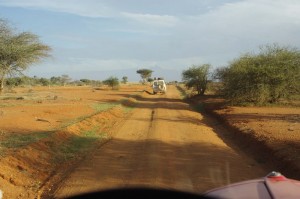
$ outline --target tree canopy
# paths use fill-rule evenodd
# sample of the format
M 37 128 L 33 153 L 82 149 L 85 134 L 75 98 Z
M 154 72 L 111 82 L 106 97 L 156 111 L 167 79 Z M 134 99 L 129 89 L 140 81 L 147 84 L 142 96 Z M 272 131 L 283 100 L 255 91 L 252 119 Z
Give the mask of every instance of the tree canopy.
M 5 78 L 8 76 L 12 76 L 19 75 L 24 71 L 32 64 L 38 62 L 43 58 L 48 57 L 51 49 L 50 47 L 44 44 L 39 40 L 38 36 L 32 33 L 28 32 L 23 32 L 19 33 L 14 30 L 11 26 L 9 26 L 8 22 L 0 19 L 0 92 L 2 92 L 4 85 Z
M 150 78 L 153 72 L 152 70 L 148 69 L 140 69 L 136 71 L 139 75 L 140 73 L 140 75 L 142 79 L 143 83 L 147 82 L 147 79 Z
M 122 79 L 122 83 L 126 84 L 128 81 L 128 77 L 127 76 L 123 76 Z
M 110 77 L 107 79 L 103 81 L 103 84 L 110 86 L 112 89 L 116 89 L 119 85 L 119 79 L 116 77 L 110 76 L 112 77 Z
M 211 66 L 210 64 L 204 64 L 202 65 L 196 66 L 194 65 L 188 69 L 183 71 L 182 74 L 182 78 L 185 83 L 185 84 L 188 89 L 192 88 L 200 95 L 204 95 L 205 92 L 207 87 L 208 79 L 208 73 Z
M 278 102 L 281 99 L 288 99 L 291 95 L 299 94 L 300 90 L 300 51 L 294 48 L 288 47 L 283 47 L 276 44 L 261 47 L 259 53 L 255 54 L 247 53 L 234 60 L 226 67 L 218 70 L 217 74 L 224 86 L 223 92 L 228 99 L 234 103 L 247 103 L 262 104 Z

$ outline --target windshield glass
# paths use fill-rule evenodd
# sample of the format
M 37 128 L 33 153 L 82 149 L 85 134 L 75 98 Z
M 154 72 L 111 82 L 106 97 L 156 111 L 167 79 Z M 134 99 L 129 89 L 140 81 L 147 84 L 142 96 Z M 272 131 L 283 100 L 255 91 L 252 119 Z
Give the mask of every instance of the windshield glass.
M 152 83 L 156 86 L 165 84 L 164 83 L 164 81 L 158 80 L 160 81 L 155 81 Z
M 150 0 L 42 0 L 0 0 L 0 198 L 16 198 L 63 197 L 92 191 L 126 187 L 152 187 L 202 193 L 211 189 L 242 181 L 265 177 L 270 171 L 278 171 L 292 179 L 300 180 L 300 90 L 300 11 L 300 1 L 290 0 Z

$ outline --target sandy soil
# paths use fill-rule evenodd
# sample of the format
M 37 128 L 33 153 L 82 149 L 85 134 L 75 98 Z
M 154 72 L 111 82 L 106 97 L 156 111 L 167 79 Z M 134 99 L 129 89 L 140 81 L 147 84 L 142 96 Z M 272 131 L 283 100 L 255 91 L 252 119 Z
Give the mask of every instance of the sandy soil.
M 56 178 L 60 179 L 61 172 L 68 170 L 77 159 L 81 157 L 96 143 L 100 144 L 108 140 L 111 136 L 110 128 L 127 117 L 130 111 L 127 107 L 122 106 L 123 100 L 137 95 L 142 92 L 144 87 L 131 85 L 133 86 L 124 86 L 121 90 L 113 91 L 106 88 L 99 90 L 94 90 L 88 87 L 78 87 L 32 88 L 29 93 L 26 88 L 16 89 L 16 93 L 12 93 L 1 95 L 0 106 L 0 184 L 0 188 L 4 193 L 4 198 L 32 198 L 39 197 L 44 190 L 47 184 L 52 178 Z
M 244 151 L 248 151 L 248 154 L 254 156 L 257 161 L 268 163 L 272 169 L 280 171 L 288 177 L 300 180 L 300 155 L 300 107 L 293 106 L 253 107 L 243 107 L 227 106 L 223 99 L 215 96 L 206 96 L 204 97 L 194 97 L 191 101 L 203 111 L 217 119 L 234 132 L 227 135 L 229 139 L 238 144 L 240 148 L 242 147 Z M 261 154 L 258 156 L 254 154 Z
M 226 130 L 218 123 L 192 110 L 189 105 L 183 102 L 180 98 L 178 90 L 174 87 L 170 86 L 166 95 L 150 95 L 145 93 L 142 97 L 138 106 L 130 118 L 128 118 L 122 126 L 116 129 L 116 133 L 112 140 L 101 147 L 92 155 L 79 165 L 61 185 L 55 193 L 55 197 L 63 197 L 75 194 L 97 190 L 120 187 L 137 186 L 145 186 L 176 189 L 201 193 L 206 190 L 239 181 L 264 176 L 268 171 L 264 170 L 261 165 L 249 158 L 240 151 L 234 149 L 227 144 L 218 136 L 218 132 Z
M 228 124 L 239 130 L 240 134 L 249 135 L 246 137 L 251 137 L 256 141 L 260 142 L 268 152 L 267 156 L 270 158 L 277 159 L 276 169 L 284 173 L 287 177 L 299 179 L 300 177 L 299 170 L 300 172 L 300 108 L 294 107 L 230 107 L 216 110 L 216 113 L 226 120 Z
M 26 88 L 17 88 L 13 94 L 5 94 L 0 97 L 0 131 L 5 132 L 26 133 L 48 131 L 52 130 L 70 122 L 79 117 L 87 116 L 94 113 L 98 103 L 111 103 L 119 101 L 122 99 L 138 94 L 138 92 L 142 91 L 140 86 L 132 85 L 131 86 L 127 86 L 118 91 L 111 90 L 105 87 L 97 90 L 90 87 L 53 87 L 49 88 L 45 87 L 34 87 L 29 90 Z M 16 99 L 21 98 L 23 99 L 16 100 Z

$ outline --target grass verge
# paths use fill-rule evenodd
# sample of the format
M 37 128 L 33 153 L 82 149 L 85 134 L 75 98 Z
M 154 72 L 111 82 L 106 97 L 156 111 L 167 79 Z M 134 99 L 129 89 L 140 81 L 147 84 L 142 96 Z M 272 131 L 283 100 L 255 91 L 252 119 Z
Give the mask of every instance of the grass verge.
M 115 102 L 117 103 L 95 103 L 90 106 L 97 112 L 95 113 L 100 113 L 100 112 L 108 110 L 115 107 L 116 106 L 120 105 L 120 102 Z
M 188 98 L 188 94 L 184 88 L 181 87 L 183 86 L 177 85 L 176 87 L 180 93 L 180 94 L 182 98 L 183 99 L 184 99 Z
M 109 137 L 106 132 L 101 132 L 99 126 L 95 126 L 89 130 L 81 131 L 80 135 L 74 135 L 65 143 L 59 147 L 57 149 L 57 154 L 58 154 L 55 158 L 56 162 L 62 162 L 68 160 L 73 159 L 87 152 L 93 148 L 95 143 L 109 138 Z
M 3 156 L 5 155 L 6 150 L 11 149 L 16 149 L 24 147 L 30 144 L 38 141 L 44 138 L 45 138 L 49 137 L 51 133 L 49 132 L 37 132 L 39 133 L 21 134 L 11 134 L 8 136 L 6 137 L 5 135 L 5 139 L 0 142 L 0 155 Z

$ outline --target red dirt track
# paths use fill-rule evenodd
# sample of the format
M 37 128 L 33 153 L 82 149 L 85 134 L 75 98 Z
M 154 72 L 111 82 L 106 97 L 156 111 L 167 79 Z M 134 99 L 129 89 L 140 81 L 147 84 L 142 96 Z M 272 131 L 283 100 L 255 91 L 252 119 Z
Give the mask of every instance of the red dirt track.
M 64 182 L 55 193 L 55 197 L 63 197 L 75 194 L 118 187 L 141 186 L 161 187 L 181 190 L 198 192 L 200 193 L 208 189 L 234 182 L 263 176 L 268 172 L 263 169 L 254 161 L 245 156 L 242 152 L 234 150 L 223 142 L 217 135 L 218 131 L 224 130 L 220 125 L 196 112 L 191 109 L 188 104 L 184 103 L 180 98 L 178 90 L 174 87 L 170 86 L 166 95 L 150 95 L 146 94 L 140 99 L 140 103 L 132 115 L 116 131 L 113 139 L 95 151 L 93 155 L 89 157 L 78 166 Z

